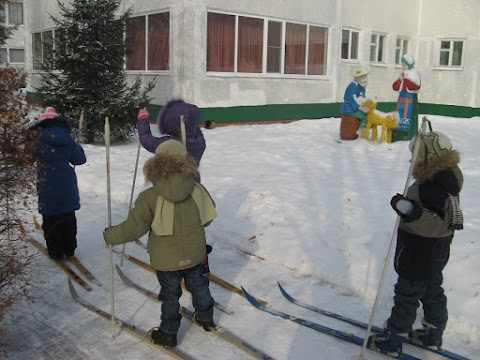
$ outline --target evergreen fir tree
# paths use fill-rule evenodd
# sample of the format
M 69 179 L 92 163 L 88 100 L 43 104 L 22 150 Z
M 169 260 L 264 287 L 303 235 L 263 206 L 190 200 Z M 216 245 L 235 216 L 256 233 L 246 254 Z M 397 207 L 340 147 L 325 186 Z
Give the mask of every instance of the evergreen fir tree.
M 110 119 L 112 140 L 123 140 L 133 133 L 136 127 L 135 116 L 139 108 L 145 106 L 149 100 L 147 94 L 153 89 L 154 83 L 150 82 L 142 89 L 141 79 L 137 77 L 129 87 L 123 65 L 131 43 L 124 37 L 127 22 L 132 12 L 131 8 L 117 18 L 116 13 L 120 6 L 121 0 L 74 0 L 68 8 L 58 0 L 61 18 L 51 17 L 56 26 L 54 38 L 54 51 L 50 61 L 45 61 L 43 65 L 46 71 L 42 78 L 42 84 L 36 89 L 43 95 L 41 101 L 45 105 L 52 105 L 77 128 L 83 110 L 83 126 L 81 130 L 87 143 L 101 140 L 104 130 L 104 120 L 107 115 Z

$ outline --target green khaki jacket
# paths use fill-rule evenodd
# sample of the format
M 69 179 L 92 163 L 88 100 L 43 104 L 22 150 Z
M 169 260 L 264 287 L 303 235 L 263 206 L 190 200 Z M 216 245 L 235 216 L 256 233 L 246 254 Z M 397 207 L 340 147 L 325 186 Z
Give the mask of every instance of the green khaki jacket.
M 151 266 L 157 270 L 164 271 L 175 271 L 190 268 L 202 263 L 206 253 L 206 241 L 204 227 L 208 225 L 216 215 L 214 203 L 207 191 L 202 185 L 195 183 L 191 174 L 179 172 L 165 174 L 161 171 L 156 175 L 157 168 L 146 162 L 144 169 L 145 174 L 153 168 L 154 174 L 146 174 L 147 179 L 154 179 L 152 187 L 140 193 L 135 202 L 135 206 L 130 211 L 127 219 L 119 225 L 111 227 L 105 231 L 104 237 L 107 244 L 115 245 L 133 241 L 148 233 L 148 248 Z M 195 188 L 208 196 L 203 196 L 204 202 L 210 202 L 206 207 L 213 208 L 215 214 L 206 220 L 201 218 L 201 209 L 205 208 L 205 204 L 198 204 L 192 196 Z M 163 235 L 156 233 L 152 227 L 155 218 L 161 216 L 162 211 L 173 224 Z M 159 204 L 170 204 L 162 208 Z

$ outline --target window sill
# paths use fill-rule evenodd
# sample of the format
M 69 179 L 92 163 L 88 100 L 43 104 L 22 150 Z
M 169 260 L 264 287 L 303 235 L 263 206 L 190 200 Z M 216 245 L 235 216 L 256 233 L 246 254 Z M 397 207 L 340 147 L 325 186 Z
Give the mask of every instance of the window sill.
M 267 79 L 272 79 L 285 80 L 290 79 L 313 80 L 326 80 L 328 79 L 327 75 L 311 75 L 291 74 L 269 73 L 245 73 L 223 72 L 208 72 L 207 70 L 206 75 L 208 77 L 212 77 L 235 78 L 244 78 Z
M 441 66 L 435 66 L 434 65 L 433 70 L 448 71 L 463 71 L 464 69 L 464 67 L 462 66 L 457 67 Z
M 374 67 L 379 67 L 386 68 L 387 66 L 387 64 L 382 62 L 370 62 L 370 65 Z

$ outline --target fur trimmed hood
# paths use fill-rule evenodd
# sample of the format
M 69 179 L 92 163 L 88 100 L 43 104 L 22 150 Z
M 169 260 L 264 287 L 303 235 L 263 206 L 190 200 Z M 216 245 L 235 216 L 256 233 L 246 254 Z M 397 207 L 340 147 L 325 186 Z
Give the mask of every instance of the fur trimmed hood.
M 456 167 L 460 162 L 460 153 L 456 150 L 450 150 L 444 155 L 440 157 L 435 157 L 433 158 L 429 157 L 425 160 L 426 159 L 421 159 L 417 160 L 415 166 L 413 170 L 413 177 L 419 181 L 426 181 L 430 180 L 438 173 L 449 168 Z
M 163 178 L 176 173 L 182 174 L 186 177 L 193 177 L 198 176 L 197 164 L 193 157 L 189 155 L 175 154 L 160 154 L 153 157 L 146 161 L 143 170 L 146 182 L 154 184 Z

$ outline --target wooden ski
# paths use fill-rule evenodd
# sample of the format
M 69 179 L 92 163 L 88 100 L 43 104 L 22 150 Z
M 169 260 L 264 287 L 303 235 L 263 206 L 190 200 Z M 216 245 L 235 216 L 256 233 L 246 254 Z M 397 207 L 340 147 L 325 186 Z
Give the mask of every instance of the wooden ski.
M 266 360 L 272 360 L 274 359 L 249 343 L 245 341 L 233 333 L 220 326 L 218 326 L 210 332 L 244 351 L 254 358 Z M 149 298 L 159 303 L 160 301 L 155 293 L 145 288 L 128 278 L 117 264 L 116 268 L 120 277 L 125 284 L 143 294 Z M 181 305 L 179 311 L 182 316 L 196 324 L 195 320 L 193 318 L 193 312 L 182 306 Z
M 46 247 L 36 240 L 30 237 L 26 236 L 27 240 L 37 248 L 41 252 L 45 255 L 64 271 L 69 277 L 75 281 L 87 291 L 91 291 L 92 290 L 91 286 L 87 283 L 72 269 L 71 269 L 69 265 L 63 261 L 54 260 L 49 257 L 48 252 Z
M 73 265 L 90 281 L 98 286 L 102 286 L 102 285 L 95 277 L 80 261 L 76 256 L 70 256 L 72 257 L 68 257 L 68 258 Z

